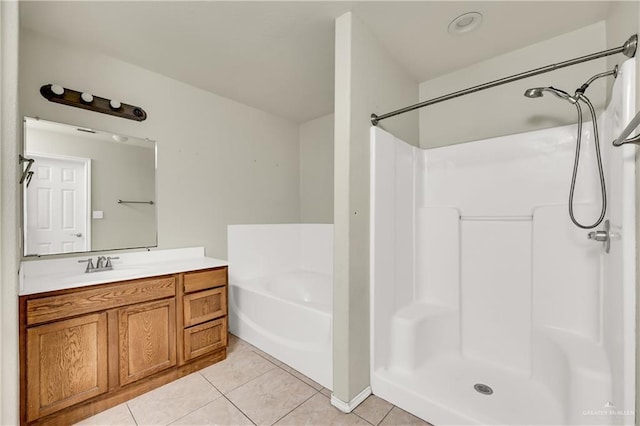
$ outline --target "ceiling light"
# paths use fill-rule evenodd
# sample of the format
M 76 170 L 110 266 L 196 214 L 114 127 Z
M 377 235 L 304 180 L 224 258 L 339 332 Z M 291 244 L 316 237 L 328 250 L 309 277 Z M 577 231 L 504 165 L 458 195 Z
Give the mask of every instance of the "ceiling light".
M 482 21 L 482 14 L 475 12 L 468 12 L 457 17 L 449 24 L 448 29 L 449 34 L 459 34 L 466 33 L 472 31 L 476 29 L 481 25 Z

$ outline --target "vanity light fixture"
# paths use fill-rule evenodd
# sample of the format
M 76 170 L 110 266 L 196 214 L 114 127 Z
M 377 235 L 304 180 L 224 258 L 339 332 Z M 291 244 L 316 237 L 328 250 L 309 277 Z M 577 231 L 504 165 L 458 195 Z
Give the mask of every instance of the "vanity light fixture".
M 64 88 L 60 85 L 56 84 L 52 84 L 54 85 L 51 85 L 51 90 L 54 94 L 59 96 L 64 94 Z
M 147 117 L 146 112 L 140 107 L 123 103 L 117 100 L 112 100 L 93 95 L 88 92 L 81 92 L 71 89 L 65 88 L 57 84 L 49 84 L 41 86 L 40 91 L 41 95 L 49 101 L 92 111 L 111 115 L 136 121 L 144 121 Z
M 81 100 L 86 103 L 90 103 L 93 102 L 94 98 L 92 94 L 85 92 L 84 91 L 81 95 Z

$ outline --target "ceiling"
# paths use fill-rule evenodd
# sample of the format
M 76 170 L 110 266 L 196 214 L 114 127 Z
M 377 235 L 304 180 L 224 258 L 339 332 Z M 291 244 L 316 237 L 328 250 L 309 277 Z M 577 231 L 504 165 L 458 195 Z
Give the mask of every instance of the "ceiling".
M 483 2 L 432 1 L 340 2 L 291 1 L 285 2 L 259 1 L 196 2 L 178 1 L 107 2 L 89 1 L 21 1 L 20 6 L 21 27 L 61 41 L 108 55 L 297 122 L 302 122 L 333 112 L 334 38 L 334 19 L 349 9 L 369 27 L 374 35 L 418 83 L 469 65 L 585 26 L 606 18 L 609 2 L 543 1 L 535 2 L 517 1 Z M 471 33 L 453 36 L 446 31 L 451 19 L 469 11 L 481 12 L 484 17 L 482 27 Z

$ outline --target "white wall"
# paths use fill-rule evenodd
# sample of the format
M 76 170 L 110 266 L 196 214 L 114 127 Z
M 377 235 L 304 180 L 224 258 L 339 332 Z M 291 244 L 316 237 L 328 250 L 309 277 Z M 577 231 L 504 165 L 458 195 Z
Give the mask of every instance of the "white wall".
M 282 223 L 299 222 L 299 133 L 297 124 L 110 57 L 78 49 L 24 30 L 21 35 L 20 58 L 20 111 L 23 115 L 157 140 L 158 154 L 158 172 L 157 176 L 159 248 L 173 248 L 191 246 L 205 246 L 207 255 L 226 259 L 226 225 L 233 223 Z M 140 106 L 148 112 L 148 119 L 141 123 L 49 102 L 38 93 L 41 85 L 53 82 L 75 90 L 90 91 L 96 95 Z
M 18 220 L 19 216 L 18 203 L 18 141 L 19 129 L 17 84 L 18 80 L 18 2 L 0 2 L 0 158 L 1 190 L 0 203 L 0 337 L 0 425 L 19 425 L 18 334 L 18 267 L 20 258 L 18 244 Z
M 598 59 L 493 88 L 420 109 L 420 147 L 429 148 L 559 126 L 576 122 L 576 109 L 568 103 L 549 95 L 535 99 L 528 99 L 522 95 L 527 88 L 543 86 L 553 86 L 571 93 L 593 75 L 606 70 L 606 59 Z M 420 102 L 480 84 L 522 72 L 596 52 L 606 50 L 606 22 L 602 21 L 578 30 L 495 57 L 420 84 Z M 603 109 L 606 96 L 606 79 L 601 79 L 591 85 L 586 94 L 598 109 Z
M 301 223 L 333 223 L 333 176 L 334 170 L 333 166 L 334 158 L 334 115 L 331 114 L 300 124 L 300 207 Z
M 417 102 L 418 84 L 392 58 L 360 20 L 349 11 L 336 20 L 335 102 L 334 225 L 334 301 L 333 305 L 334 347 L 334 382 L 333 396 L 343 402 L 349 402 L 369 385 L 369 214 L 370 154 L 369 143 L 370 113 L 378 114 Z M 381 123 L 393 134 L 417 146 L 418 140 L 417 113 L 409 113 Z

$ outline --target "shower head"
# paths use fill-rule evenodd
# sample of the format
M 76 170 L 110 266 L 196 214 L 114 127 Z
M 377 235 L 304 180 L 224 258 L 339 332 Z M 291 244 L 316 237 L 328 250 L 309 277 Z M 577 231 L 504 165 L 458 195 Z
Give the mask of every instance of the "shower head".
M 531 88 L 527 89 L 524 93 L 524 96 L 530 98 L 535 98 L 542 97 L 543 95 L 543 89 L 545 88 L 539 87 L 535 88 Z
M 550 86 L 548 87 L 539 87 L 527 89 L 524 93 L 524 96 L 531 98 L 538 98 L 543 96 L 544 92 L 549 92 L 562 99 L 564 99 L 572 103 L 577 102 L 577 99 L 573 97 L 566 92 L 562 90 Z

